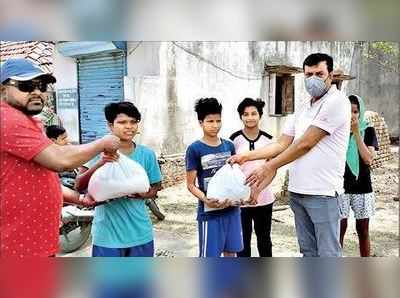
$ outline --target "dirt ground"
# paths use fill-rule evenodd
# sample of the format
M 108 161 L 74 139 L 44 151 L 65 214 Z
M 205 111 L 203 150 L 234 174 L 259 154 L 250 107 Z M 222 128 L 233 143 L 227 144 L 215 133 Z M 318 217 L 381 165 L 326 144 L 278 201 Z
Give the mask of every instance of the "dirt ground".
M 196 204 L 196 200 L 186 189 L 185 184 L 180 184 L 160 191 L 158 202 L 159 206 L 166 215 L 166 219 L 159 222 L 155 221 L 157 256 L 197 256 L 197 245 Z M 376 195 L 376 213 L 370 222 L 371 251 L 374 256 L 398 256 L 399 250 L 399 204 L 398 200 L 399 184 L 399 171 L 398 146 L 391 146 L 394 158 L 379 169 L 374 170 L 372 175 L 373 185 Z M 300 256 L 294 227 L 294 220 L 292 212 L 288 206 L 277 202 L 273 214 L 272 231 L 273 255 L 280 257 Z M 349 257 L 359 255 L 357 233 L 356 235 L 354 218 L 350 217 L 345 242 L 343 254 Z M 273 185 L 273 190 L 277 192 L 282 184 L 285 171 L 280 171 Z M 258 256 L 255 241 L 253 233 L 252 250 L 252 255 Z

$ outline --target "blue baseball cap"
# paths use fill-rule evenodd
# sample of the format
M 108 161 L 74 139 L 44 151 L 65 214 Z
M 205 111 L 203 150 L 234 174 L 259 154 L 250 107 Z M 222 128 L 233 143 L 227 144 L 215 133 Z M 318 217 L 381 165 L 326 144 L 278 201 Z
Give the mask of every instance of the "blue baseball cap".
M 1 83 L 2 83 L 8 79 L 12 79 L 18 81 L 27 81 L 39 77 L 45 77 L 49 83 L 55 83 L 56 81 L 55 77 L 49 73 L 45 73 L 40 67 L 29 60 L 24 58 L 10 58 L 1 64 L 1 69 L 0 73 Z

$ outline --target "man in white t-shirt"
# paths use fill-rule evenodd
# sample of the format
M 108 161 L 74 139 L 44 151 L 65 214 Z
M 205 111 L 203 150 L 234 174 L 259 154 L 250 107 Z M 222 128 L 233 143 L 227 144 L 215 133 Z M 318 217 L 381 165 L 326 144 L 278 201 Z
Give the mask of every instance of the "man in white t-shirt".
M 261 190 L 271 183 L 276 174 L 277 169 L 290 163 L 289 180 L 290 204 L 295 216 L 296 231 L 301 253 L 306 257 L 341 256 L 341 248 L 339 240 L 339 214 L 338 197 L 343 191 L 343 179 L 350 128 L 351 118 L 351 107 L 347 97 L 332 84 L 333 59 L 328 54 L 315 53 L 308 56 L 304 61 L 303 66 L 306 90 L 311 96 L 310 101 L 306 103 L 287 120 L 283 133 L 275 143 L 256 150 L 233 156 L 227 161 L 241 164 L 249 160 L 268 159 L 265 163 L 248 176 L 247 183 L 252 186 L 252 198 L 256 198 Z

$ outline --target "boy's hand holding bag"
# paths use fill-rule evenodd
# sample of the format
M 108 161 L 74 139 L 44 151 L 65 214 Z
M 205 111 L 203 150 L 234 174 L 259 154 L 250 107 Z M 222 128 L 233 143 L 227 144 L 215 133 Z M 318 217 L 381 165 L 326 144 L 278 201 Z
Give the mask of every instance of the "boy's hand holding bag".
M 104 201 L 129 195 L 135 193 L 143 193 L 148 192 L 150 185 L 147 174 L 143 167 L 138 163 L 130 159 L 123 154 L 119 153 L 118 161 L 111 162 L 107 162 L 97 170 L 95 172 L 90 179 L 88 189 L 89 194 L 98 202 Z
M 251 191 L 249 186 L 245 185 L 246 177 L 237 163 L 232 165 L 226 164 L 216 172 L 214 176 L 210 180 L 208 184 L 207 191 L 207 198 L 215 199 L 221 201 L 228 200 L 231 205 L 239 205 L 243 202 L 248 201 L 250 196 Z M 221 208 L 211 208 L 205 204 L 205 211 L 210 211 L 219 209 Z

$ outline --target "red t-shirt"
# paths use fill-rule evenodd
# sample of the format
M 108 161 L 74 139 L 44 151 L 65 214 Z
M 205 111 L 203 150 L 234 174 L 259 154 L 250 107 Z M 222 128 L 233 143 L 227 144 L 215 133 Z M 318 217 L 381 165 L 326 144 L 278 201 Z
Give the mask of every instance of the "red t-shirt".
M 34 157 L 52 143 L 44 134 L 40 122 L 16 109 L 4 102 L 0 102 L 0 119 L 1 123 L 0 142 L 0 161 L 1 165 L 0 176 L 0 208 L 0 255 L 4 257 L 9 256 L 21 257 L 54 255 L 58 250 L 59 228 L 62 199 L 61 187 L 57 174 L 34 162 Z

